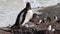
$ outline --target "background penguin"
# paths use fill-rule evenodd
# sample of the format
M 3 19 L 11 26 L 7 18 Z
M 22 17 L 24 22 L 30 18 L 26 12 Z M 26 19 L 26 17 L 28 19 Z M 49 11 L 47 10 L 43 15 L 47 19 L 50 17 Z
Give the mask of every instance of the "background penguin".
M 49 23 L 51 20 L 51 19 L 48 15 L 46 19 Z
M 30 19 L 30 23 L 31 22 L 37 25 L 39 21 L 39 18 L 37 18 L 38 14 L 34 13 L 32 18 Z
M 55 22 L 60 23 L 60 19 L 59 19 Z
M 32 18 L 33 13 L 32 13 L 31 7 L 29 2 L 27 2 L 26 7 L 18 15 L 16 20 L 16 23 L 11 28 L 17 28 L 18 27 L 19 28 L 21 24 L 23 27 L 25 23 L 27 23 L 31 17 Z M 21 15 L 22 15 L 22 21 L 20 21 Z M 16 27 L 16 26 L 18 26 Z M 23 15 L 22 14 L 23 14 Z
M 52 29 L 52 25 L 49 25 L 48 28 L 48 30 L 51 30 Z
M 54 21 L 57 21 L 58 19 L 58 17 L 56 16 L 54 16 Z

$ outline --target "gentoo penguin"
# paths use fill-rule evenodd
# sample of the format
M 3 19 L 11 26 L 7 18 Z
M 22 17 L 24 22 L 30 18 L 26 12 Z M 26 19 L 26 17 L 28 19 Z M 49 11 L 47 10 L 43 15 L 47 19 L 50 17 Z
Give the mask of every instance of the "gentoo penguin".
M 27 13 L 24 13 L 23 18 L 21 23 L 23 27 L 28 21 L 29 23 L 29 20 L 33 17 L 33 13 L 31 9 L 31 8 L 29 1 L 26 5 L 26 10 L 29 10 L 25 12 Z
M 55 22 L 60 23 L 60 19 L 59 19 Z
M 39 20 L 39 24 L 42 23 L 46 23 L 44 22 L 46 21 L 44 17 L 42 20 Z
M 49 25 L 48 28 L 48 30 L 51 30 L 52 29 L 52 25 Z
M 13 28 L 14 26 L 20 26 L 21 25 L 24 26 L 26 22 L 27 23 L 30 20 L 30 18 L 32 18 L 33 13 L 31 9 L 31 7 L 29 2 L 27 2 L 26 7 L 18 15 L 15 24 L 11 28 Z M 20 22 L 21 15 L 22 15 L 22 21 Z M 23 14 L 23 15 L 22 14 Z
M 39 16 L 35 13 L 34 13 L 32 18 L 30 19 L 30 23 L 31 22 L 37 25 L 39 21 L 39 18 L 36 17 Z
M 54 21 L 57 21 L 58 19 L 58 17 L 56 16 L 54 16 Z
M 50 22 L 51 20 L 52 19 L 48 16 L 46 20 Z
M 57 21 L 55 22 L 60 23 L 60 18 L 59 20 L 57 16 L 54 16 L 54 21 Z

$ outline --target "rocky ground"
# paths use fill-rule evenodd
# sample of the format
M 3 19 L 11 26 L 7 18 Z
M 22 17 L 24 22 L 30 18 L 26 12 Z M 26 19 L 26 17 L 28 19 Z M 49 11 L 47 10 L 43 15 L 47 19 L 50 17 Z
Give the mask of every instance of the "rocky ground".
M 54 15 L 58 16 L 59 19 L 60 17 L 60 3 L 56 4 L 58 5 L 47 7 L 41 10 L 38 10 L 44 12 L 44 14 L 49 15 L 51 17 L 52 16 L 56 16 Z

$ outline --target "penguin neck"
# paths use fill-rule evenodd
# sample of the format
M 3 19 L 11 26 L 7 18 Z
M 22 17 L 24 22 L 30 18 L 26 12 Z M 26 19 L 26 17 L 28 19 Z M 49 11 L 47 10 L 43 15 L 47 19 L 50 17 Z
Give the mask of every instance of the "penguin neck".
M 31 8 L 27 7 L 26 6 L 26 10 L 31 10 Z

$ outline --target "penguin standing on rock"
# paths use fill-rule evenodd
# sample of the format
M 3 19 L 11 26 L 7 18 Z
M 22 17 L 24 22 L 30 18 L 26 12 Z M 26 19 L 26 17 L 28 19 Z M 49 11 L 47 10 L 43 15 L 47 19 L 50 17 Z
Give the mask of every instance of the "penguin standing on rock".
M 25 12 L 21 23 L 23 27 L 28 21 L 29 23 L 29 20 L 33 17 L 33 13 L 31 9 L 31 8 L 29 1 L 26 5 L 26 10 L 28 11 Z
M 33 14 L 32 10 L 31 9 L 30 3 L 28 1 L 26 5 L 26 6 L 18 15 L 15 23 L 11 28 L 15 27 L 13 26 L 17 26 L 17 27 L 21 25 L 24 26 L 25 24 L 26 23 L 32 18 Z M 20 21 L 21 16 L 22 16 L 22 20 Z

